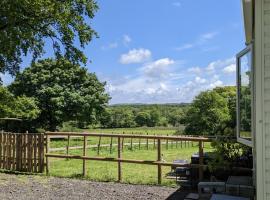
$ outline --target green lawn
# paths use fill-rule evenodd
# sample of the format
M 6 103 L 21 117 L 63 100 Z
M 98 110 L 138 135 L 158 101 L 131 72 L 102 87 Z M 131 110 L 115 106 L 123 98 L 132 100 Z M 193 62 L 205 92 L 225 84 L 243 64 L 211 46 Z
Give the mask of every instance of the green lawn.
M 148 133 L 150 135 L 171 135 L 175 134 L 176 130 L 181 129 L 179 130 L 183 130 L 183 126 L 177 128 L 175 127 L 147 127 L 129 128 L 123 128 L 105 129 L 88 129 L 89 132 L 104 133 L 116 133 L 137 134 L 146 134 Z
M 157 184 L 157 166 L 122 163 L 123 178 L 123 182 L 135 184 Z M 135 139 L 125 138 L 123 143 L 127 144 L 124 148 L 122 157 L 127 159 L 150 160 L 157 160 L 157 152 L 155 144 L 158 142 L 153 140 L 148 140 L 149 145 L 147 150 L 147 139 Z M 162 140 L 162 157 L 164 161 L 171 162 L 176 159 L 185 159 L 190 160 L 191 155 L 196 152 L 198 152 L 198 143 L 194 142 L 193 143 L 177 142 L 179 143 L 169 141 L 166 145 L 166 140 Z M 117 163 L 100 161 L 87 161 L 87 174 L 86 179 L 98 181 L 117 181 Z M 71 160 L 50 158 L 50 174 L 54 176 L 67 177 L 75 177 L 82 178 L 82 160 Z M 129 128 L 107 129 L 98 129 L 78 130 L 81 131 L 95 133 L 135 134 L 146 135 L 147 133 L 150 135 L 174 135 L 177 128 L 149 128 Z M 110 153 L 110 146 L 100 148 L 100 157 L 117 157 L 117 150 L 115 145 L 111 155 Z M 168 172 L 170 172 L 170 167 L 162 167 L 163 176 L 162 180 L 162 184 L 171 186 L 175 185 L 175 180 L 166 179 L 165 177 Z M 52 148 L 66 147 L 67 143 L 67 139 L 61 139 L 55 140 L 53 139 L 50 144 L 51 149 Z M 83 138 L 72 138 L 70 141 L 70 146 L 83 146 Z M 94 137 L 92 136 L 87 138 L 87 145 L 97 145 L 99 141 L 99 137 Z M 90 148 L 87 152 L 87 156 L 97 156 L 97 148 Z M 106 138 L 102 137 L 100 142 L 102 146 L 110 144 L 111 138 Z M 82 155 L 82 149 L 78 149 L 76 150 L 70 150 L 70 155 Z M 205 146 L 204 151 L 213 151 L 208 142 Z M 66 150 L 52 153 L 66 154 Z M 117 138 L 113 138 L 112 143 L 116 145 L 117 143 Z M 131 151 L 131 139 L 133 145 Z M 140 149 L 138 143 L 142 143 Z
M 174 135 L 176 131 L 176 130 L 181 129 L 182 131 L 183 127 L 178 128 L 170 127 L 155 127 L 151 128 L 147 127 L 140 128 L 142 127 L 138 128 L 126 128 L 106 129 L 94 129 L 80 130 L 76 130 L 76 132 L 81 132 L 100 133 L 104 133 L 125 134 L 132 134 L 145 135 L 147 134 L 152 135 Z M 51 145 L 49 145 L 53 148 L 61 147 L 65 147 L 67 144 L 67 139 L 60 139 L 58 140 L 52 140 Z M 81 136 L 80 138 L 72 139 L 70 145 L 71 146 L 82 146 L 83 144 L 83 139 Z M 99 140 L 99 137 L 88 137 L 88 144 L 98 144 Z M 101 140 L 101 144 L 110 144 L 110 138 L 104 138 L 104 136 Z M 139 139 L 134 139 L 132 140 L 135 144 L 139 142 Z M 114 138 L 112 143 L 117 143 L 116 138 Z M 131 139 L 125 139 L 125 142 L 130 142 Z M 140 141 L 143 143 L 144 142 L 145 144 L 146 140 L 145 139 Z M 154 142 L 149 140 L 149 142 Z
M 157 167 L 155 166 L 144 165 L 134 164 L 129 164 L 123 163 L 123 182 L 127 183 L 138 184 L 157 184 Z M 87 161 L 87 174 L 86 179 L 98 181 L 117 181 L 117 163 L 98 161 Z M 72 160 L 50 158 L 50 174 L 54 176 L 65 177 L 76 177 L 81 178 L 82 170 L 82 160 Z M 163 159 L 168 162 L 171 162 L 175 159 L 185 159 L 190 160 L 191 155 L 196 152 L 198 152 L 198 146 L 194 143 L 192 148 L 190 143 L 190 146 L 185 148 L 184 146 L 181 148 L 179 143 L 177 149 L 174 143 L 172 147 L 169 142 L 169 147 L 170 148 L 166 149 L 166 145 L 162 145 L 162 149 Z M 137 145 L 131 151 L 127 146 L 124 150 L 123 155 L 122 153 L 123 158 L 131 159 L 148 160 L 157 160 L 157 151 L 152 144 L 147 151 L 145 147 L 143 147 L 139 150 Z M 165 178 L 166 173 L 170 172 L 170 167 L 162 167 L 163 176 L 162 181 L 162 185 L 168 185 L 172 186 L 175 185 L 175 180 L 170 180 Z M 101 148 L 100 155 L 98 156 L 105 157 L 117 157 L 117 149 L 113 148 L 112 154 L 109 153 L 109 148 Z M 87 156 L 97 156 L 97 152 L 95 148 L 87 150 Z M 70 153 L 72 155 L 82 155 L 82 150 L 71 150 Z M 210 151 L 214 150 L 210 147 L 210 144 L 205 144 L 205 151 Z M 65 151 L 57 152 L 58 153 L 65 154 Z

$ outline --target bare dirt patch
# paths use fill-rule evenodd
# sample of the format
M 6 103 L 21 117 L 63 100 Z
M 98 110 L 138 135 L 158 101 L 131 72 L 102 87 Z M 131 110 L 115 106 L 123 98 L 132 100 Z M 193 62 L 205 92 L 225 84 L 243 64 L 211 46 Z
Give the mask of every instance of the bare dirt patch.
M 38 199 L 53 200 L 55 199 L 60 200 L 72 199 L 77 200 L 89 200 L 107 199 L 114 200 L 123 199 L 127 200 L 150 199 L 182 199 L 185 194 L 181 192 L 177 192 L 177 188 L 164 187 L 140 185 L 133 185 L 114 183 L 94 182 L 85 180 L 73 179 L 26 175 L 19 175 L 0 173 L 0 199 L 3 200 L 40 200 Z

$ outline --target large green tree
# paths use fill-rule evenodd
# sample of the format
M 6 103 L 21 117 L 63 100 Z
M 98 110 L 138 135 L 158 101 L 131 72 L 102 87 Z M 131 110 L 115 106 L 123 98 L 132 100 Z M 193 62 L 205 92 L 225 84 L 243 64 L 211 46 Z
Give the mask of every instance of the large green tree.
M 236 136 L 235 127 L 236 129 L 236 87 L 230 86 L 225 87 L 218 87 L 212 90 L 205 91 L 200 93 L 194 100 L 185 114 L 183 120 L 186 126 L 185 133 L 189 134 L 193 134 L 211 136 L 226 136 L 224 137 L 217 137 L 217 139 L 213 140 L 212 145 L 214 148 L 214 154 L 213 158 L 209 164 L 211 170 L 214 171 L 217 169 L 231 169 L 235 166 L 241 166 L 241 162 L 239 164 L 240 156 L 245 155 L 249 155 L 250 149 L 236 142 L 235 138 Z
M 90 21 L 94 16 L 98 8 L 97 3 L 93 0 L 0 0 L 0 72 L 3 73 L 7 72 L 13 75 L 17 73 L 22 60 L 22 56 L 26 56 L 29 52 L 32 55 L 34 60 L 43 54 L 45 42 L 54 52 L 57 57 L 63 56 L 74 63 L 82 62 L 86 63 L 87 59 L 81 50 L 94 36 L 97 36 L 96 32 L 90 27 Z M 78 38 L 78 43 L 75 44 L 76 38 Z
M 21 96 L 15 97 L 12 93 L 8 91 L 8 89 L 2 86 L 0 86 L 0 118 L 10 118 L 14 117 L 26 120 L 32 120 L 37 118 L 40 112 L 38 108 L 37 103 L 34 98 L 30 98 L 25 96 Z
M 21 73 L 17 75 L 15 80 L 9 88 L 17 95 L 25 95 L 29 97 L 35 97 L 38 101 L 38 105 L 41 111 L 40 117 L 38 119 L 39 124 L 44 128 L 51 130 L 55 130 L 57 126 L 66 121 L 73 120 L 88 123 L 94 123 L 103 111 L 107 104 L 110 97 L 105 92 L 105 83 L 100 83 L 95 74 L 86 72 L 88 70 L 77 65 L 73 64 L 67 60 L 63 59 L 56 60 L 46 59 L 33 64 L 28 68 L 27 68 Z
M 183 120 L 186 126 L 185 131 L 188 134 L 209 135 L 226 134 L 229 130 L 230 134 L 234 133 L 235 124 L 236 120 L 235 114 L 236 114 L 236 87 L 218 87 L 213 90 L 209 90 L 201 93 L 197 96 L 195 98 L 191 105 L 185 114 Z

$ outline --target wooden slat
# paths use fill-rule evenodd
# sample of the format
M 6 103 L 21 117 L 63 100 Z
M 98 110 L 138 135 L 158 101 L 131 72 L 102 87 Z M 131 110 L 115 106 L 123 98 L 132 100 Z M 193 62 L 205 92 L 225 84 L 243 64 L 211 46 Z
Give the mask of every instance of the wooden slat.
M 23 170 L 26 171 L 27 171 L 27 135 L 25 134 L 23 134 L 23 148 L 24 146 L 23 151 Z
M 13 165 L 12 170 L 15 171 L 16 169 L 16 137 L 17 139 L 16 134 L 11 135 L 13 136 L 13 141 L 12 145 L 13 149 L 12 147 L 13 151 L 12 149 L 13 153 L 12 158 L 13 156 L 12 161 Z
M 7 134 L 4 134 L 3 137 L 3 169 L 6 169 L 6 140 Z
M 3 151 L 2 152 L 3 144 L 2 140 L 3 136 L 3 129 L 0 134 L 0 145 L 1 143 L 0 148 L 0 168 L 2 168 L 3 158 L 3 153 L 2 155 Z
M 34 153 L 33 151 L 34 157 L 34 172 L 37 173 L 37 168 L 38 170 L 37 165 L 37 135 L 36 133 L 33 137 L 34 142 L 33 146 L 34 144 Z
M 50 146 L 49 148 L 50 144 L 50 137 L 48 134 L 46 137 L 46 154 L 49 154 L 49 150 Z M 46 174 L 50 173 L 49 172 L 49 160 L 47 156 L 46 158 Z
M 40 151 L 41 149 L 40 161 L 41 159 L 41 164 L 40 173 L 42 173 L 44 169 L 44 148 L 45 150 L 44 143 L 44 135 L 42 134 L 40 134 L 41 141 L 40 145 L 41 147 Z M 46 143 L 47 145 L 47 142 Z
M 23 135 L 19 134 L 15 136 L 17 137 L 16 144 L 16 169 L 17 171 L 21 171 L 22 169 L 22 136 Z

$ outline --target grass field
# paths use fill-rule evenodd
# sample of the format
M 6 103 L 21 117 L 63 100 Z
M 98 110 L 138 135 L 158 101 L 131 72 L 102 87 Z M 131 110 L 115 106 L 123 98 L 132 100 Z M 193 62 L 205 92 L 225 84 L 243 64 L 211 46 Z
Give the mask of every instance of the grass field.
M 157 166 L 122 163 L 123 173 L 123 183 L 142 184 L 157 184 Z M 157 151 L 155 145 L 157 141 L 148 139 L 149 147 L 147 150 L 147 139 L 132 139 L 132 150 L 131 147 L 131 138 L 125 138 L 124 141 L 125 145 L 122 157 L 127 159 L 150 160 L 157 160 Z M 194 142 L 193 143 L 177 142 L 172 143 L 169 140 L 167 145 L 165 140 L 162 140 L 162 159 L 168 162 L 171 162 L 176 159 L 183 159 L 190 160 L 191 155 L 198 152 L 198 143 Z M 98 161 L 87 161 L 87 174 L 86 179 L 98 181 L 117 181 L 117 163 Z M 50 174 L 54 176 L 63 177 L 67 177 L 82 178 L 82 160 L 71 160 L 50 158 Z M 174 135 L 178 128 L 146 128 L 129 128 L 107 129 L 99 129 L 77 130 L 79 132 L 102 133 L 128 134 L 153 135 Z M 109 145 L 111 141 L 111 138 L 106 138 L 102 137 L 100 143 L 101 145 L 105 145 L 107 147 L 101 147 L 99 156 L 104 157 L 117 157 L 117 151 L 116 146 L 113 146 L 111 155 L 110 152 Z M 171 171 L 170 167 L 162 167 L 162 185 L 167 185 L 172 186 L 176 185 L 175 180 L 165 178 L 166 174 Z M 67 139 L 59 139 L 57 140 L 52 140 L 50 146 L 52 148 L 65 148 L 67 144 Z M 71 138 L 70 143 L 70 147 L 79 146 L 83 146 L 83 138 Z M 87 145 L 97 145 L 100 138 L 91 136 L 87 140 Z M 89 148 L 87 151 L 87 156 L 97 156 L 97 148 Z M 75 150 L 70 150 L 70 155 L 82 155 L 82 149 L 77 149 Z M 213 151 L 209 143 L 205 143 L 204 151 Z M 117 143 L 117 138 L 113 138 L 112 143 L 116 145 Z M 65 150 L 53 153 L 66 154 Z M 138 143 L 142 143 L 140 149 Z
M 122 163 L 123 173 L 123 183 L 142 184 L 157 184 L 157 167 L 155 166 L 144 165 L 134 164 L 130 164 Z M 97 181 L 117 181 L 117 163 L 98 161 L 87 161 L 87 176 L 84 178 Z M 63 177 L 73 177 L 82 178 L 82 160 L 71 160 L 50 158 L 50 174 L 54 176 Z M 194 143 L 192 148 L 190 144 L 186 149 L 184 146 L 181 148 L 179 143 L 177 149 L 175 144 L 171 145 L 169 142 L 169 147 L 170 148 L 166 149 L 166 145 L 162 145 L 162 159 L 168 162 L 171 162 L 176 159 L 185 159 L 190 160 L 191 154 L 198 152 L 198 148 L 197 143 Z M 152 144 L 150 145 L 148 150 L 143 146 L 139 151 L 138 146 L 134 146 L 133 151 L 128 147 L 124 148 L 123 152 L 122 157 L 127 159 L 150 160 L 157 160 L 157 151 Z M 168 172 L 170 172 L 170 167 L 162 167 L 162 185 L 172 186 L 176 185 L 175 180 L 167 179 L 165 177 Z M 108 148 L 103 147 L 100 151 L 100 157 L 117 157 L 117 149 L 114 147 L 111 155 Z M 97 156 L 96 148 L 92 148 L 87 150 L 87 156 Z M 71 150 L 70 153 L 72 155 L 82 155 L 82 150 Z M 210 144 L 206 144 L 204 150 L 209 152 L 213 150 L 210 146 Z M 61 151 L 56 153 L 65 154 L 65 151 Z
M 129 128 L 123 128 L 105 129 L 88 129 L 89 132 L 104 133 L 115 133 L 136 134 L 146 134 L 148 133 L 150 135 L 174 135 L 177 129 L 178 130 L 183 130 L 183 126 L 179 127 L 152 127 L 147 127 Z
M 72 131 L 79 132 L 102 133 L 126 134 L 132 134 L 147 135 L 145 134 L 154 135 L 174 135 L 177 130 L 183 130 L 183 127 L 176 128 L 174 127 L 154 127 L 152 128 L 146 127 L 138 128 L 126 128 L 106 129 L 82 129 L 84 130 L 77 129 Z M 54 140 L 50 143 L 52 148 L 65 147 L 67 144 L 67 140 Z M 78 138 L 71 140 L 70 146 L 82 146 L 83 144 L 83 138 Z M 88 144 L 97 144 L 99 141 L 99 137 L 89 137 L 88 140 Z M 109 138 L 102 138 L 101 140 L 101 144 L 109 144 L 111 139 Z M 134 144 L 139 142 L 139 140 L 137 139 L 133 139 Z M 125 142 L 130 142 L 130 140 L 126 138 Z M 113 142 L 113 143 L 117 143 L 115 137 Z M 69 131 L 64 129 L 60 131 Z M 143 140 L 140 142 L 145 142 L 147 141 Z M 150 141 L 148 142 L 154 142 L 152 141 L 148 140 Z

